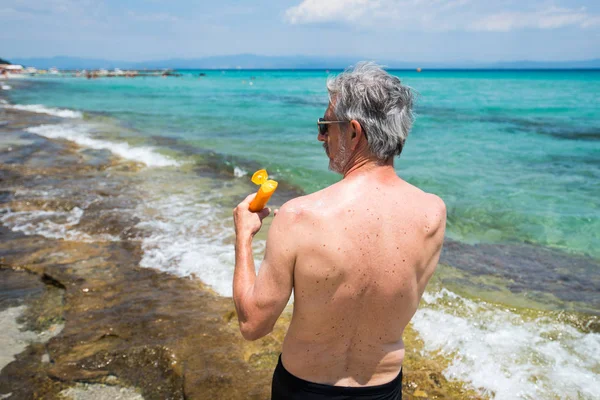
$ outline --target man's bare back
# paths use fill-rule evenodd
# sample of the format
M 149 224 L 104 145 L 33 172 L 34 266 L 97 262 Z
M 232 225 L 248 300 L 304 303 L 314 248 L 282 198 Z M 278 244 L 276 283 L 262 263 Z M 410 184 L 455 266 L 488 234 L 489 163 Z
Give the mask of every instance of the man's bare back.
M 400 154 L 412 123 L 412 94 L 400 81 L 373 64 L 363 63 L 327 83 L 331 101 L 323 117 L 318 120 L 318 140 L 323 144 L 331 169 L 344 175 L 341 181 L 316 193 L 288 201 L 275 217 L 269 230 L 264 259 L 256 276 L 251 244 L 269 210 L 253 213 L 249 211 L 251 194 L 233 210 L 236 233 L 236 263 L 233 292 L 241 333 L 246 339 L 253 340 L 268 334 L 294 291 L 294 308 L 292 320 L 283 344 L 282 357 L 274 372 L 272 390 L 273 399 L 343 398 L 400 399 L 402 386 L 400 372 L 404 356 L 403 331 L 416 311 L 421 297 L 438 261 L 443 242 L 446 218 L 445 204 L 437 196 L 426 193 L 399 178 L 394 168 L 394 157 Z
M 313 382 L 342 386 L 371 386 L 388 382 L 398 375 L 404 356 L 403 331 L 415 312 L 424 289 L 436 266 L 443 240 L 445 213 L 444 203 L 437 197 L 426 193 L 399 179 L 391 167 L 376 169 L 347 178 L 319 192 L 293 200 L 283 207 L 275 219 L 283 217 L 295 225 L 290 229 L 297 246 L 295 250 L 297 255 L 294 271 L 294 309 L 292 321 L 283 345 L 282 361 L 286 369 L 295 376 Z

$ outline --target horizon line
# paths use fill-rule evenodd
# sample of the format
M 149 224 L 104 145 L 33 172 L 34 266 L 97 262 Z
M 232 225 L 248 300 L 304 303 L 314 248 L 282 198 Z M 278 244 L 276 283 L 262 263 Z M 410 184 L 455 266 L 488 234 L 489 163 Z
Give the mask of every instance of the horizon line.
M 266 58 L 307 58 L 327 60 L 344 59 L 351 59 L 370 60 L 383 59 L 383 57 L 364 57 L 347 55 L 333 56 L 305 55 L 267 55 L 251 53 L 236 53 L 234 54 L 197 56 L 187 57 L 163 57 L 150 59 L 136 60 L 120 60 L 110 57 L 106 58 L 102 57 L 74 56 L 61 54 L 50 56 L 23 56 L 7 57 L 1 56 L 2 59 L 41 59 L 64 58 L 69 58 L 85 60 L 97 60 L 128 63 L 147 63 L 151 62 L 176 60 L 187 61 L 201 60 L 213 58 L 221 58 L 250 56 Z M 505 63 L 560 63 L 579 62 L 600 61 L 600 56 L 590 57 L 592 58 L 579 59 L 557 60 L 516 59 L 492 60 L 487 61 L 470 59 L 461 60 L 443 61 L 438 60 L 432 61 L 418 61 L 410 60 L 406 61 L 398 60 L 384 60 L 387 61 L 401 63 L 441 64 L 476 63 L 488 64 Z

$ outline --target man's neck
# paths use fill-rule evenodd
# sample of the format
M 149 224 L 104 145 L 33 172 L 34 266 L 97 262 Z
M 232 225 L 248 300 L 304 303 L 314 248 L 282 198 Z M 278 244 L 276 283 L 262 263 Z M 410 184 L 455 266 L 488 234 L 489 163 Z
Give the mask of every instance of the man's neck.
M 391 173 L 396 174 L 394 168 L 393 161 L 393 157 L 386 161 L 382 161 L 370 156 L 368 156 L 359 154 L 350 160 L 346 169 L 343 174 L 343 179 L 345 179 L 374 171 L 381 173 Z

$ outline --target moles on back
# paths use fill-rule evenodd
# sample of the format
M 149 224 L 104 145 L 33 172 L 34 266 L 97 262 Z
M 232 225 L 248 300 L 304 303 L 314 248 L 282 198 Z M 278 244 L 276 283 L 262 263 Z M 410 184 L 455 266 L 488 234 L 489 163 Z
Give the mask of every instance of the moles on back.
M 441 241 L 436 233 L 445 214 L 442 201 L 435 196 L 425 193 L 395 176 L 371 179 L 368 174 L 344 180 L 317 193 L 293 200 L 284 206 L 281 212 L 295 213 L 294 235 L 297 241 L 297 257 L 294 272 L 294 314 L 283 348 L 283 364 L 294 375 L 313 382 L 345 386 L 377 385 L 391 381 L 398 374 L 404 356 L 403 331 L 416 310 L 424 288 L 435 267 L 430 267 L 429 259 Z

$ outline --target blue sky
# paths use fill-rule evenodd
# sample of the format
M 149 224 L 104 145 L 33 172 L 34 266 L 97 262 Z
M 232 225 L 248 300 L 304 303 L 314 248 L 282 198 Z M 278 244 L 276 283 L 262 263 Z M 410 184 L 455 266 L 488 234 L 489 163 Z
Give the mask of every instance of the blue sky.
M 135 61 L 175 58 L 186 58 L 245 53 L 268 55 L 356 56 L 368 58 L 407 61 L 443 61 L 578 60 L 600 58 L 600 1 L 466 0 L 256 0 L 252 1 L 130 0 L 13 0 L 0 3 L 0 57 L 41 57 L 61 55 Z

